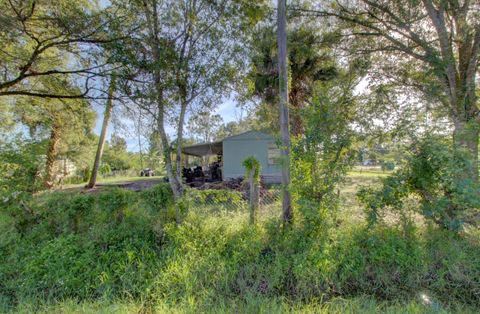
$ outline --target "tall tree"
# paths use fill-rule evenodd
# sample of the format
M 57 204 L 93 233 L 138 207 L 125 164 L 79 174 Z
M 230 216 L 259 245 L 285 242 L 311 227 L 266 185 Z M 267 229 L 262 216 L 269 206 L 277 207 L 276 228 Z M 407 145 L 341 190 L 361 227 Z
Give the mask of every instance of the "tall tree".
M 104 149 L 106 139 L 106 135 L 111 115 L 113 108 L 113 101 L 114 93 L 116 86 L 116 78 L 114 74 L 111 77 L 109 85 L 108 97 L 105 108 L 103 120 L 102 127 L 99 139 L 96 153 L 95 158 L 90 177 L 89 182 L 86 186 L 86 188 L 92 188 L 95 186 L 100 165 Z
M 170 42 L 164 39 L 160 23 L 160 17 L 162 8 L 156 0 L 149 1 L 143 0 L 143 6 L 140 10 L 143 14 L 146 21 L 145 26 L 147 30 L 146 46 L 151 50 L 151 56 L 144 56 L 153 58 L 153 63 L 146 69 L 153 78 L 153 91 L 151 94 L 156 106 L 153 115 L 157 123 L 157 130 L 160 136 L 167 174 L 175 199 L 180 198 L 183 191 L 181 181 L 174 173 L 171 155 L 172 150 L 165 126 L 165 117 L 167 106 L 166 95 L 171 84 L 171 76 L 166 74 L 170 72 L 165 70 L 169 69 L 169 62 L 173 57 L 173 50 Z
M 191 109 L 201 111 L 205 105 L 223 96 L 232 77 L 241 73 L 244 63 L 241 57 L 244 50 L 240 39 L 249 37 L 246 31 L 249 23 L 255 23 L 259 18 L 259 8 L 264 1 L 253 3 L 249 1 L 217 0 L 193 0 L 171 1 L 144 0 L 138 1 L 123 2 L 126 11 L 135 12 L 136 21 L 140 21 L 139 27 L 144 30 L 131 37 L 129 45 L 122 46 L 119 50 L 137 80 L 128 84 L 136 91 L 130 93 L 132 100 L 146 112 L 150 113 L 156 124 L 164 156 L 167 175 L 175 197 L 179 199 L 183 193 L 181 174 L 181 153 L 184 134 L 185 118 Z M 177 146 L 175 162 L 172 159 L 172 145 L 166 130 L 168 123 L 174 127 Z
M 324 39 L 328 36 L 320 36 L 320 32 L 317 26 L 303 21 L 298 21 L 297 17 L 290 17 L 289 21 L 294 21 L 295 27 L 289 30 L 288 39 L 288 62 L 291 87 L 289 91 L 290 117 L 290 128 L 292 136 L 301 136 L 304 132 L 303 122 L 301 118 L 301 111 L 306 107 L 313 90 L 314 82 L 329 80 L 335 77 L 336 73 L 335 64 L 329 41 Z M 266 107 L 260 112 L 264 115 L 268 114 L 272 115 L 272 107 L 276 106 L 278 99 L 278 53 L 274 25 L 261 28 L 258 32 L 259 40 L 254 43 L 253 65 L 250 76 L 254 83 L 254 94 L 260 97 Z M 273 129 L 278 122 L 278 116 L 269 119 L 274 124 Z
M 334 1 L 330 9 L 314 11 L 320 16 L 334 16 L 347 23 L 351 31 L 344 31 L 346 36 L 360 35 L 376 39 L 367 41 L 364 46 L 357 48 L 359 52 L 381 54 L 382 60 L 391 62 L 386 70 L 387 77 L 400 77 L 404 84 L 414 86 L 437 101 L 445 111 L 454 126 L 453 139 L 456 150 L 467 154 L 470 161 L 463 169 L 462 179 L 478 180 L 478 150 L 480 127 L 480 111 L 476 91 L 478 87 L 477 75 L 479 67 L 480 49 L 480 6 L 478 1 L 440 1 L 430 0 L 414 1 L 384 0 L 378 1 L 360 0 L 355 2 L 347 1 Z
M 46 138 L 47 146 L 45 153 L 45 168 L 43 180 L 45 188 L 53 188 L 58 173 L 55 172 L 55 163 L 61 155 L 67 155 L 67 152 L 77 143 L 81 142 L 85 136 L 88 136 L 93 126 L 93 122 L 95 115 L 87 101 L 82 99 L 45 99 L 27 96 L 17 98 L 14 104 L 14 112 L 20 122 L 29 128 L 32 137 L 42 138 Z M 74 93 L 79 91 L 72 87 L 66 86 L 59 86 L 56 81 L 44 76 L 42 84 L 45 88 L 54 92 L 63 93 Z
M 187 128 L 189 132 L 193 138 L 202 142 L 210 142 L 218 139 L 218 132 L 221 125 L 223 121 L 222 117 L 218 114 L 212 114 L 208 111 L 201 112 L 192 114 L 190 118 L 188 123 Z
M 60 1 L 10 0 L 12 1 L 0 1 L 0 41 L 3 45 L 0 49 L 0 96 L 15 96 L 22 95 L 46 98 L 83 98 L 89 96 L 94 86 L 92 78 L 101 75 L 108 60 L 92 58 L 94 50 L 98 47 L 116 40 L 108 35 L 107 28 L 112 24 L 118 23 L 119 17 L 110 18 L 90 0 Z M 38 81 L 43 77 L 48 77 L 52 80 L 67 81 L 71 84 L 75 83 L 83 87 L 70 94 L 62 94 L 46 89 Z
M 277 24 L 278 57 L 279 89 L 279 99 L 280 125 L 282 144 L 281 148 L 282 162 L 282 199 L 283 219 L 286 223 L 290 223 L 293 219 L 291 203 L 291 197 L 289 189 L 290 181 L 290 145 L 289 122 L 288 97 L 288 70 L 287 66 L 288 62 L 287 57 L 287 31 L 286 8 L 286 0 L 278 0 L 277 13 L 278 11 Z

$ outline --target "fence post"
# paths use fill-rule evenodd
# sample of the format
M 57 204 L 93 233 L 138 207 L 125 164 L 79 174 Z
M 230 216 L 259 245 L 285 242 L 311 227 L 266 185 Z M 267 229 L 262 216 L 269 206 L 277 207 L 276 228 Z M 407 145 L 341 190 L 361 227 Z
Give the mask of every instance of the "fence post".
M 255 165 L 254 164 L 249 174 L 250 196 L 250 222 L 251 224 L 255 224 L 256 220 L 256 214 L 258 210 L 259 206 L 259 190 L 258 181 L 255 177 L 256 170 L 257 170 Z

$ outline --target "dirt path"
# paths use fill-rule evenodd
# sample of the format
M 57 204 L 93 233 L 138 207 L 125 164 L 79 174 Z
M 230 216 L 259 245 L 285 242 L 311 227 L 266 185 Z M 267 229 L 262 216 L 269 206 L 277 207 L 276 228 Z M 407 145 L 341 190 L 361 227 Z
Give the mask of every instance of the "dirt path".
M 109 188 L 115 187 L 122 188 L 133 191 L 141 191 L 152 187 L 164 181 L 162 177 L 157 179 L 153 179 L 137 180 L 139 179 L 131 180 L 124 180 L 116 182 L 99 183 L 93 188 L 88 190 L 81 186 L 62 188 L 57 191 L 73 192 L 92 193 L 97 193 Z
M 118 187 L 123 188 L 134 191 L 139 191 L 147 189 L 152 187 L 164 181 L 163 180 L 163 179 L 154 180 L 150 179 L 151 180 L 144 180 L 128 181 L 115 183 L 97 184 L 97 187 L 101 189 L 103 187 Z

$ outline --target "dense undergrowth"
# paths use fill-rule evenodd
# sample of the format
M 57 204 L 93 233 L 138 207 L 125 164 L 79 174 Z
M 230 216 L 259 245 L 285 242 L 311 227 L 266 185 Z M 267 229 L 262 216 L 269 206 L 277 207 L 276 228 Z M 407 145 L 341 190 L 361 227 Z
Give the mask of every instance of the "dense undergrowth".
M 255 226 L 248 224 L 248 209 L 232 212 L 222 208 L 222 202 L 241 201 L 237 195 L 206 191 L 196 192 L 185 204 L 181 226 L 175 226 L 171 193 L 167 185 L 158 185 L 152 189 L 139 193 L 115 189 L 96 194 L 49 193 L 38 196 L 31 204 L 2 209 L 0 220 L 0 311 L 51 311 L 50 304 L 57 304 L 57 311 L 69 312 L 75 306 L 86 312 L 129 312 L 133 311 L 182 312 L 288 312 L 295 309 L 307 312 L 356 312 L 360 310 L 389 312 L 426 312 L 440 309 L 476 312 L 480 303 L 480 246 L 478 234 L 452 234 L 433 225 L 419 228 L 412 224 L 399 226 L 378 225 L 374 227 L 351 222 L 340 214 L 332 216 L 330 209 L 306 203 L 297 208 L 297 219 L 291 228 L 281 228 L 277 213 L 262 212 L 260 222 Z M 201 206 L 206 199 L 218 199 L 215 205 Z

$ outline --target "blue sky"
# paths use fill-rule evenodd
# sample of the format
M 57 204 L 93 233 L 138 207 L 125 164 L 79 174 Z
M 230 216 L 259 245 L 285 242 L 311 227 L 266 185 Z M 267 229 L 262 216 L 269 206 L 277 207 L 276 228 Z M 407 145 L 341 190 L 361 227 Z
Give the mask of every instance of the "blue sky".
M 213 114 L 218 114 L 223 117 L 224 123 L 236 120 L 240 113 L 240 109 L 236 105 L 236 101 L 232 97 L 225 99 L 222 103 L 218 105 Z M 139 151 L 138 138 L 133 134 L 127 134 L 125 131 L 125 134 L 119 134 L 126 139 L 129 152 L 130 151 L 137 152 Z M 98 136 L 100 132 L 103 120 L 103 114 L 104 106 L 94 106 L 97 113 L 97 117 L 96 126 L 94 131 Z M 170 139 L 174 138 L 175 130 L 171 127 L 167 127 L 167 132 L 170 137 Z M 111 122 L 108 129 L 107 138 L 108 141 L 110 139 L 113 132 L 113 126 Z M 125 118 L 121 118 L 122 122 L 128 125 L 130 125 L 129 121 Z M 142 139 L 144 143 L 142 145 L 146 147 L 146 139 Z M 186 120 L 188 122 L 188 116 Z M 132 131 L 133 133 L 133 126 Z

